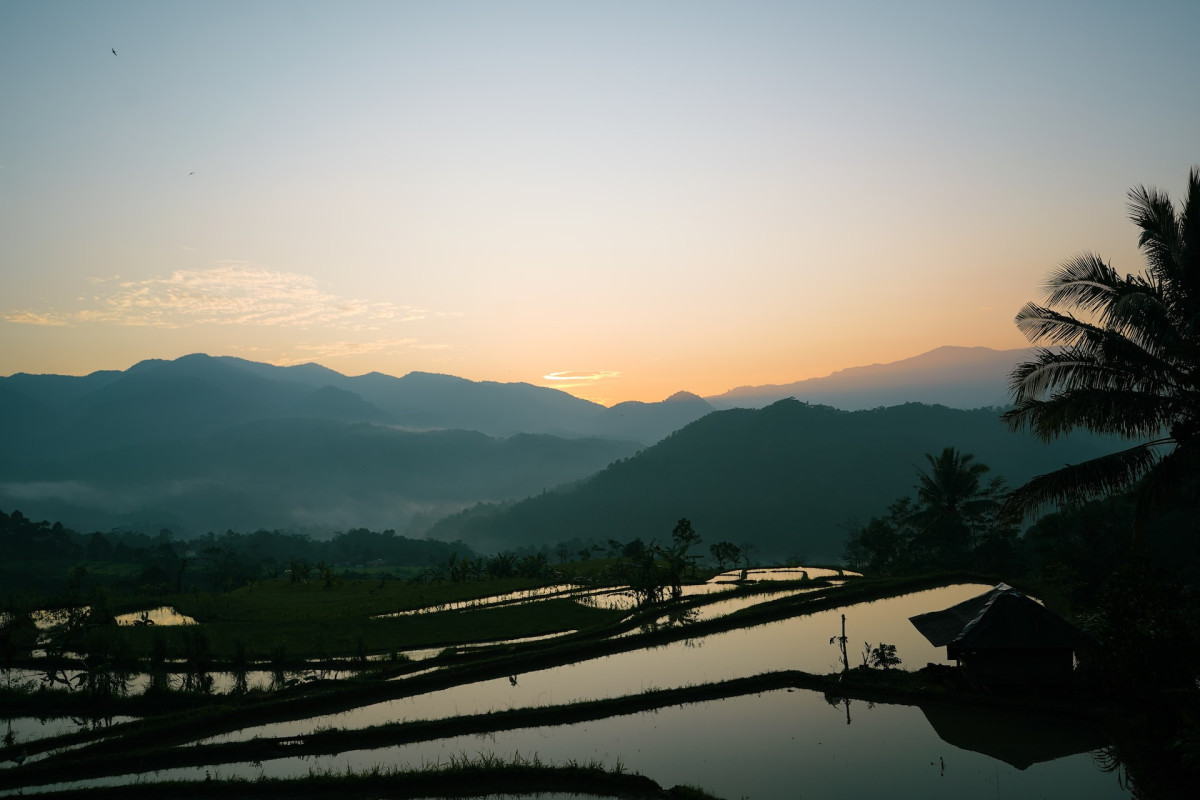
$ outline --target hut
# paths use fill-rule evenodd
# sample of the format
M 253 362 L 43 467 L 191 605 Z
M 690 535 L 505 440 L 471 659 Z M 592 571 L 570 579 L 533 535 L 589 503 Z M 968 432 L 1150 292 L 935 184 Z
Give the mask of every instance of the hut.
M 936 647 L 946 646 L 948 659 L 957 661 L 966 679 L 974 683 L 995 684 L 1042 685 L 1060 683 L 1069 679 L 1073 671 L 1075 654 L 1080 650 L 1096 646 L 1096 640 L 1039 603 L 1002 582 L 986 593 L 943 610 L 914 616 L 910 620 L 920 633 Z

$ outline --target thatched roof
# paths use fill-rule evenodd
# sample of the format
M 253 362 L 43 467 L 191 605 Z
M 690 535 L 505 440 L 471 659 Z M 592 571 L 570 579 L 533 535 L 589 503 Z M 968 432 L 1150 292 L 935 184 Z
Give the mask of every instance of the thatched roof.
M 990 591 L 946 609 L 914 616 L 909 620 L 935 647 L 946 646 L 959 650 L 1014 648 L 1065 648 L 1076 649 L 1096 645 L 1094 639 L 1037 602 L 1002 582 Z

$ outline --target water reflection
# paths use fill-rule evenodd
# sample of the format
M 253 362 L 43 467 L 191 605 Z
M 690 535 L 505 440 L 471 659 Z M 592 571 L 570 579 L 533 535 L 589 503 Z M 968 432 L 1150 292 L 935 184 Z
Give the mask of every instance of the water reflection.
M 984 754 L 1024 771 L 1035 764 L 1101 749 L 1111 743 L 1093 726 L 1069 720 L 1036 717 L 991 710 L 966 709 L 943 705 L 923 705 L 920 709 L 931 726 L 942 740 L 959 748 Z
M 632 610 L 637 604 L 636 595 L 626 586 L 596 588 L 578 584 L 558 584 L 548 586 L 466 600 L 435 604 L 419 608 L 378 615 L 374 618 L 397 617 L 529 603 L 549 599 L 572 599 L 587 605 L 610 609 Z M 682 596 L 686 598 L 729 590 L 741 582 L 790 581 L 823 578 L 861 577 L 860 573 L 828 568 L 790 567 L 764 569 L 734 570 L 718 574 L 705 583 L 683 585 Z
M 107 716 L 91 717 L 79 716 L 57 717 L 35 717 L 25 716 L 4 718 L 0 725 L 3 732 L 0 742 L 5 748 L 14 748 L 36 740 L 67 735 L 81 731 L 102 729 L 136 719 L 130 716 Z M 6 766 L 12 766 L 11 762 Z
M 471 683 L 414 697 L 392 700 L 334 714 L 256 727 L 225 735 L 212 741 L 240 740 L 258 736 L 301 736 L 319 727 L 359 728 L 401 720 L 432 719 L 526 707 L 537 707 L 636 694 L 650 689 L 673 688 L 752 676 L 765 672 L 797 669 L 822 674 L 841 671 L 840 654 L 828 644 L 830 636 L 840 631 L 840 616 L 845 613 L 849 640 L 894 643 L 903 661 L 902 668 L 919 669 L 929 662 L 944 663 L 944 651 L 929 644 L 907 619 L 924 611 L 939 609 L 979 594 L 983 584 L 962 584 L 854 605 L 766 624 L 521 674 L 515 686 L 504 678 Z
M 418 608 L 378 615 L 372 618 L 379 619 L 418 615 L 448 611 L 489 608 L 506 605 L 527 603 L 551 598 L 556 599 L 574 597 L 589 593 L 591 589 L 573 584 L 558 584 L 466 600 L 435 604 Z
M 693 607 L 679 607 L 634 630 L 619 634 L 614 638 L 626 638 L 662 628 L 677 627 L 696 622 L 714 619 L 761 604 L 784 598 L 817 591 L 828 586 L 821 585 L 812 587 L 765 593 L 716 601 Z
M 861 577 L 861 573 L 839 569 L 812 567 L 787 567 L 783 568 L 768 568 L 732 570 L 715 575 L 709 582 L 715 584 L 742 581 L 786 581 L 823 578 Z
M 831 707 L 819 693 L 800 690 L 780 690 L 556 727 L 537 727 L 478 736 L 461 736 L 402 746 L 308 758 L 290 758 L 209 769 L 166 770 L 140 780 L 203 779 L 206 771 L 225 777 L 291 777 L 317 772 L 446 764 L 452 757 L 486 754 L 510 759 L 517 755 L 550 763 L 598 761 L 645 774 L 664 786 L 692 784 L 723 798 L 866 797 L 909 798 L 1086 797 L 1100 800 L 1131 797 L 1114 775 L 1103 772 L 1086 752 L 1020 768 L 941 739 L 918 707 L 853 702 L 853 724 L 847 726 L 844 706 Z
M 115 618 L 118 625 L 143 625 L 172 626 L 193 625 L 197 624 L 195 619 L 177 612 L 173 607 L 162 606 L 157 608 L 143 611 L 119 615 Z

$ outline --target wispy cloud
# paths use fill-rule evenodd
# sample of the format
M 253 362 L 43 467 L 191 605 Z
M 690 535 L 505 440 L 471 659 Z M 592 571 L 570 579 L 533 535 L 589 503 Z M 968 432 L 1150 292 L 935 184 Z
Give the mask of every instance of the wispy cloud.
M 172 328 L 215 325 L 317 327 L 356 331 L 377 330 L 390 323 L 409 322 L 448 314 L 393 303 L 341 297 L 323 290 L 313 278 L 293 273 L 274 271 L 237 262 L 226 262 L 207 269 L 174 271 L 170 276 L 131 281 L 116 278 L 95 280 L 96 291 L 84 301 L 88 307 L 72 312 L 14 309 L 2 315 L 9 322 L 39 325 L 70 325 L 90 323 Z
M 69 325 L 68 321 L 52 313 L 41 313 L 30 310 L 14 310 L 3 315 L 6 321 L 17 323 L 44 326 L 62 326 Z
M 598 381 L 616 378 L 620 377 L 621 373 L 614 371 L 597 371 L 593 372 L 573 371 L 560 371 L 543 375 L 543 380 L 551 382 L 554 388 L 563 389 L 591 385 Z
M 543 380 L 556 381 L 587 382 L 619 377 L 621 373 L 613 371 L 584 372 L 572 371 L 562 371 L 547 374 L 543 376 Z

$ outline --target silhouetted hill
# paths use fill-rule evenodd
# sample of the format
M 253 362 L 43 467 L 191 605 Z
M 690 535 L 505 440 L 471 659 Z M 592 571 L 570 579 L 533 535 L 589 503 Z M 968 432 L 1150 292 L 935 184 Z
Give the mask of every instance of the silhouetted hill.
M 1031 358 L 1031 349 L 994 350 L 984 347 L 960 347 L 946 346 L 914 357 L 895 362 L 850 368 L 825 376 L 782 385 L 742 387 L 706 399 L 716 408 L 723 409 L 737 407 L 758 408 L 788 397 L 848 410 L 866 409 L 916 402 L 968 409 L 1009 405 L 1008 378 L 1015 364 Z
M 924 455 L 951 446 L 972 454 L 1014 486 L 1039 473 L 1117 449 L 1118 444 L 1093 437 L 1077 437 L 1047 445 L 1008 431 L 993 410 L 967 411 L 917 404 L 850 412 L 785 399 L 763 409 L 734 409 L 712 413 L 631 458 L 616 462 L 587 480 L 499 510 L 476 510 L 440 521 L 430 533 L 440 539 L 457 539 L 484 550 L 502 543 L 554 543 L 564 534 L 599 540 L 666 539 L 679 517 L 688 517 L 707 544 L 721 540 L 755 543 L 761 555 L 784 557 L 796 555 L 828 562 L 840 556 L 847 521 L 865 522 L 884 511 L 894 499 L 912 494 L 918 466 L 925 466 Z
M 603 411 L 597 419 L 594 430 L 597 435 L 622 436 L 649 443 L 657 442 L 667 433 L 674 431 L 712 412 L 714 408 L 706 401 L 698 396 L 687 392 L 679 392 L 659 403 L 646 403 L 635 401 L 619 403 Z
M 347 421 L 366 421 L 387 422 L 391 419 L 390 415 L 352 392 L 329 385 L 312 391 L 300 399 L 292 408 L 293 413 L 302 418 Z
M 146 522 L 190 529 L 309 526 L 315 534 L 335 526 L 379 526 L 416 532 L 439 517 L 473 503 L 520 498 L 586 476 L 712 410 L 699 398 L 678 396 L 665 403 L 635 404 L 616 412 L 556 390 L 529 385 L 474 382 L 450 376 L 415 373 L 397 379 L 376 373 L 352 378 L 313 364 L 279 367 L 232 358 L 195 354 L 171 361 L 146 360 L 122 372 L 103 372 L 81 377 L 18 375 L 0 379 L 0 437 L 8 457 L 0 461 L 0 506 L 87 529 Z
M 469 429 L 496 436 L 528 433 L 632 439 L 650 444 L 713 409 L 700 400 L 631 404 L 617 412 L 560 391 L 523 383 L 476 382 L 446 375 L 411 373 L 400 378 L 374 373 L 351 378 L 315 364 L 280 367 L 233 358 L 194 354 L 171 361 L 146 360 L 123 372 L 103 372 L 81 377 L 20 374 L 0 379 L 0 402 L 21 410 L 0 420 L 0 436 L 10 435 L 52 454 L 73 453 L 130 442 L 148 442 L 200 437 L 253 420 L 299 418 L 388 423 L 416 430 Z

